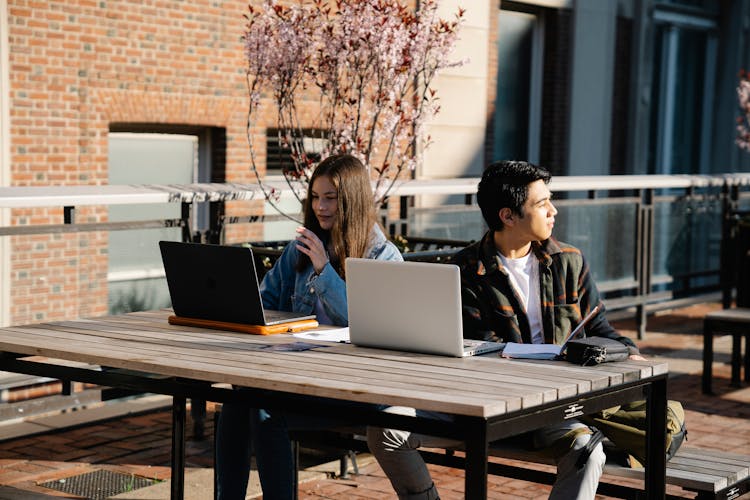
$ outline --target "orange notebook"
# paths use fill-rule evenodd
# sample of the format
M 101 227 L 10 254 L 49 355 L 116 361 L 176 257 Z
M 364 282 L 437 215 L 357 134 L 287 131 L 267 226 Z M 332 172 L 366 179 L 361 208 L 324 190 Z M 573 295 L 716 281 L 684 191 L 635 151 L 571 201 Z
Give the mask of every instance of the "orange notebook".
M 314 319 L 310 319 L 288 322 L 272 325 L 251 325 L 194 318 L 182 317 L 174 315 L 169 315 L 168 320 L 169 324 L 185 326 L 191 326 L 225 330 L 262 335 L 297 332 L 318 327 L 319 323 Z

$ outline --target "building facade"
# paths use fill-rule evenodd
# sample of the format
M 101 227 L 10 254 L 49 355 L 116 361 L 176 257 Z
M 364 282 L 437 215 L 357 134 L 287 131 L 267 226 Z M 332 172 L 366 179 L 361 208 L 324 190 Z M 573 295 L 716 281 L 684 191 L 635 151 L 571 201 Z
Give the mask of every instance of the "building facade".
M 556 175 L 654 174 L 709 174 L 748 171 L 748 157 L 734 145 L 736 119 L 738 72 L 748 67 L 750 3 L 733 0 L 506 0 L 468 7 L 461 52 L 470 58 L 470 64 L 445 75 L 446 109 L 436 120 L 445 131 L 433 152 L 429 150 L 424 175 L 478 174 L 488 161 L 503 158 L 526 158 L 546 166 Z M 457 142 L 475 148 L 452 168 L 444 165 L 430 172 Z M 468 125 L 461 131 L 449 130 L 483 110 L 485 119 L 473 140 L 463 141 Z M 486 102 L 476 103 L 477 95 L 486 96 Z M 478 126 L 480 119 L 475 117 L 471 126 Z
M 555 175 L 652 174 L 710 174 L 747 171 L 748 159 L 734 144 L 737 72 L 748 67 L 750 3 L 740 0 L 442 0 L 440 13 L 449 18 L 460 6 L 467 10 L 456 57 L 468 63 L 444 72 L 437 82 L 443 110 L 430 125 L 432 141 L 418 178 L 477 176 L 491 160 L 522 157 L 549 167 Z M 0 186 L 187 182 L 254 182 L 247 155 L 247 95 L 242 38 L 246 0 L 161 1 L 151 0 L 0 0 Z M 148 275 L 133 254 L 158 265 L 151 243 L 136 236 L 88 232 L 68 234 L 0 237 L 0 324 L 18 324 L 103 314 L 112 308 L 114 290 L 130 287 Z M 61 208 L 0 210 L 4 225 L 60 223 L 64 215 Z M 130 216 L 99 207 L 78 210 L 77 220 L 100 221 Z M 268 238 L 262 227 L 241 224 L 228 235 L 229 241 Z M 263 210 L 262 203 L 227 206 L 229 214 Z M 263 139 L 268 133 L 263 123 L 249 132 Z M 440 203 L 432 198 L 417 203 Z

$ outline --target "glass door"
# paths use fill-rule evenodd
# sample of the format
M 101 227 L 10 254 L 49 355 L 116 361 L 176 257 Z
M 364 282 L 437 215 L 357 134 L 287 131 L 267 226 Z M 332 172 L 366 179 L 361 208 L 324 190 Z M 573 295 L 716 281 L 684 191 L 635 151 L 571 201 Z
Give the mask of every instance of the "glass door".
M 685 1 L 663 2 L 680 6 L 657 5 L 653 15 L 654 34 L 648 174 L 711 174 L 710 158 L 718 42 L 715 2 L 705 0 Z M 654 210 L 653 281 L 657 288 L 679 290 L 688 270 L 694 272 L 716 268 L 717 252 L 710 250 L 710 243 L 720 238 L 718 220 L 709 203 L 696 201 L 678 202 L 666 200 L 657 203 Z M 711 285 L 705 278 L 693 278 L 688 287 Z
M 498 66 L 496 96 L 494 119 L 494 136 L 493 160 L 506 159 L 519 159 L 528 160 L 535 163 L 539 163 L 543 53 L 543 24 L 542 17 L 536 14 L 501 9 L 499 14 L 498 57 Z
M 655 41 L 650 129 L 649 165 L 648 174 L 710 174 L 709 161 L 713 100 L 716 71 L 717 48 L 716 25 L 710 17 L 701 17 L 655 11 Z

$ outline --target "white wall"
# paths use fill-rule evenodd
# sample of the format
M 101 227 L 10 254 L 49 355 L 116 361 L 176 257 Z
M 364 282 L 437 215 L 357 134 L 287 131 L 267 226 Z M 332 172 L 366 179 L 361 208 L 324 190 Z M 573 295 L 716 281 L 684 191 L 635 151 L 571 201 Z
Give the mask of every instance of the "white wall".
M 422 166 L 416 173 L 417 178 L 422 179 L 465 177 L 480 177 L 483 170 L 485 159 L 484 147 L 488 114 L 488 48 L 490 32 L 490 16 L 496 14 L 495 2 L 478 0 L 468 2 L 457 0 L 442 0 L 439 9 L 439 16 L 446 20 L 452 20 L 459 7 L 465 8 L 464 21 L 459 32 L 459 39 L 451 59 L 458 61 L 466 60 L 465 64 L 459 67 L 446 69 L 437 76 L 434 83 L 440 101 L 441 109 L 438 115 L 432 119 L 427 128 L 432 142 L 425 152 Z M 456 203 L 447 196 L 416 196 L 415 206 L 421 208 L 437 206 L 447 203 Z M 441 220 L 424 220 L 426 224 L 436 232 L 432 237 L 457 238 L 449 224 L 441 230 Z M 410 227 L 409 234 L 418 235 L 422 231 L 419 227 Z M 472 238 L 482 234 L 480 228 Z
M 446 20 L 452 20 L 459 7 L 465 7 L 464 22 L 460 29 L 458 43 L 453 55 L 454 60 L 468 59 L 467 65 L 446 69 L 436 78 L 435 83 L 442 111 L 429 123 L 428 132 L 432 137 L 432 143 L 425 152 L 423 165 L 417 173 L 417 178 L 444 178 L 480 175 L 483 168 L 485 131 L 487 116 L 488 66 L 488 46 L 491 10 L 493 2 L 477 0 L 470 2 L 455 0 L 444 0 L 440 3 L 439 16 Z

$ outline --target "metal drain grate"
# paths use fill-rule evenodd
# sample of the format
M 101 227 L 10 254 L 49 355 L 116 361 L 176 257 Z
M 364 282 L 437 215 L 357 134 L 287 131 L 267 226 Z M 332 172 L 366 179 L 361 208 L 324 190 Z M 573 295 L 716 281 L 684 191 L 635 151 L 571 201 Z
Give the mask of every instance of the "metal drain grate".
M 159 481 L 129 474 L 105 470 L 97 470 L 92 472 L 43 483 L 39 485 L 92 500 L 103 500 L 115 495 L 152 485 Z

